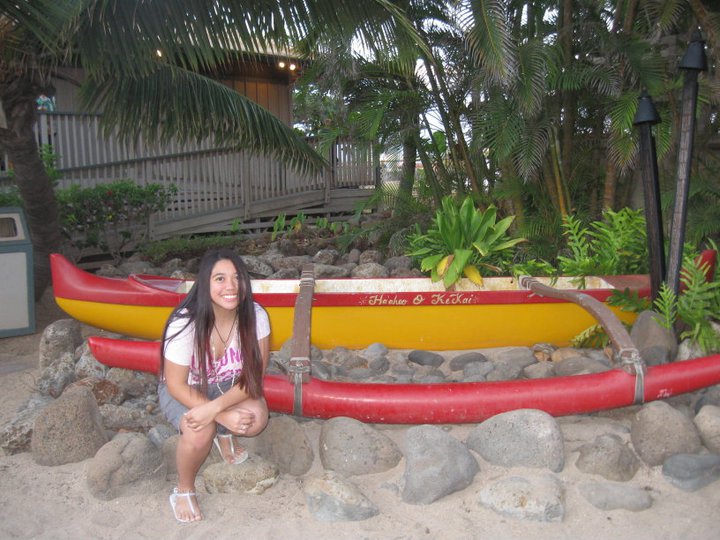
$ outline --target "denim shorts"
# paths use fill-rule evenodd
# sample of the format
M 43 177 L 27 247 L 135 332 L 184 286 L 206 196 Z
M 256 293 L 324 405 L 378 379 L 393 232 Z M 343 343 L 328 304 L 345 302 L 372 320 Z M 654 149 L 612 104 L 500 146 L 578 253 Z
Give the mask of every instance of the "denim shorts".
M 181 418 L 189 409 L 171 396 L 165 383 L 160 383 L 158 387 L 159 405 L 168 421 L 179 431 Z M 208 398 L 211 400 L 215 399 L 230 389 L 233 384 L 233 380 L 229 380 L 216 384 L 208 384 Z M 231 432 L 223 426 L 217 423 L 217 433 L 222 434 L 227 434 Z

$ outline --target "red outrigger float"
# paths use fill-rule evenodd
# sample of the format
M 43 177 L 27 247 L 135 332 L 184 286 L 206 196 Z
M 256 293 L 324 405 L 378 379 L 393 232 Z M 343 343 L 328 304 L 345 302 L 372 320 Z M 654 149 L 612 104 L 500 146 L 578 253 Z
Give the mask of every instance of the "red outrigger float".
M 586 413 L 661 399 L 720 383 L 720 354 L 702 358 L 647 368 L 647 372 L 641 375 L 617 369 L 595 374 L 512 381 L 437 384 L 380 384 L 332 382 L 313 378 L 304 383 L 296 383 L 281 375 L 265 376 L 265 396 L 270 410 L 280 413 L 322 419 L 343 416 L 370 423 L 411 424 L 477 423 L 502 412 L 526 408 L 539 409 L 556 416 Z M 159 360 L 159 343 L 91 337 L 89 343 L 94 356 L 105 365 L 157 372 Z M 641 396 L 635 399 L 638 376 L 644 377 L 644 389 Z M 298 388 L 301 392 L 299 408 L 297 401 Z

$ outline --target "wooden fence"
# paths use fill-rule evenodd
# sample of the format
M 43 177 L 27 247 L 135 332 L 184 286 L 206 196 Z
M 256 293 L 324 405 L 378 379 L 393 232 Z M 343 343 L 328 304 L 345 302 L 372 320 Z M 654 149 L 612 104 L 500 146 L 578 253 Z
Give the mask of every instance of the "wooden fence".
M 229 230 L 232 225 L 251 229 L 263 220 L 272 219 L 280 213 L 335 214 L 352 211 L 357 202 L 370 196 L 376 183 L 378 161 L 368 146 L 347 142 L 337 142 L 331 150 L 330 169 L 318 175 L 301 175 L 289 169 L 275 159 L 228 147 L 218 147 L 207 141 L 197 144 L 181 144 L 174 142 L 162 145 L 140 139 L 133 145 L 124 145 L 115 133 L 105 134 L 100 125 L 100 114 L 40 113 L 36 128 L 39 145 L 51 145 L 57 157 L 57 167 L 62 176 L 57 186 L 62 188 L 77 184 L 87 188 L 121 179 L 130 179 L 141 185 L 152 183 L 177 186 L 178 190 L 175 200 L 164 210 L 153 217 L 150 235 L 152 240 L 177 234 Z

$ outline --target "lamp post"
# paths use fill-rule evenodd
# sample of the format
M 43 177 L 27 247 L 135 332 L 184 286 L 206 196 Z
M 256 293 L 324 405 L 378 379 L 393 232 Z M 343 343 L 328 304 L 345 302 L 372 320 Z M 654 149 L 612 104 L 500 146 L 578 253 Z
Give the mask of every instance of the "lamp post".
M 640 136 L 639 145 L 640 170 L 643 184 L 645 217 L 649 251 L 649 263 L 651 283 L 651 297 L 653 301 L 657 298 L 660 286 L 665 277 L 665 264 L 664 245 L 659 190 L 659 185 L 655 139 L 652 133 L 651 126 L 660 122 L 660 118 L 650 96 L 644 89 L 639 98 L 638 107 L 633 122 L 638 127 Z
M 698 72 L 707 70 L 707 63 L 704 44 L 699 31 L 695 30 L 688 48 L 679 65 L 683 72 L 684 81 L 682 95 L 682 106 L 676 177 L 677 182 L 675 200 L 671 226 L 667 278 L 668 285 L 677 295 L 679 290 L 683 248 L 687 213 L 687 204 L 695 123 L 695 115 L 698 91 Z

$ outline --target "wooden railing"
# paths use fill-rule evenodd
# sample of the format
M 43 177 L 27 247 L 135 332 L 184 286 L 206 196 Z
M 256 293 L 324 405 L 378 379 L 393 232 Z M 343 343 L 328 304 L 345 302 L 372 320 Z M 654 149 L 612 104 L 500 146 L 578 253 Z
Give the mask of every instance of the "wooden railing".
M 57 157 L 57 169 L 62 174 L 57 187 L 76 185 L 89 187 L 122 179 L 130 179 L 141 185 L 152 183 L 178 186 L 178 196 L 164 211 L 155 216 L 154 222 L 175 220 L 232 209 L 236 219 L 252 219 L 257 202 L 291 198 L 312 192 L 320 202 L 328 200 L 330 191 L 341 188 L 367 188 L 375 185 L 376 161 L 369 147 L 349 142 L 337 142 L 332 149 L 331 170 L 315 175 L 300 175 L 274 159 L 227 147 L 218 147 L 207 140 L 197 144 L 183 144 L 173 141 L 162 145 L 139 137 L 135 145 L 124 145 L 115 132 L 105 133 L 100 125 L 101 115 L 53 112 L 40 114 L 36 128 L 39 145 L 51 145 Z M 308 196 L 296 199 L 307 205 Z

